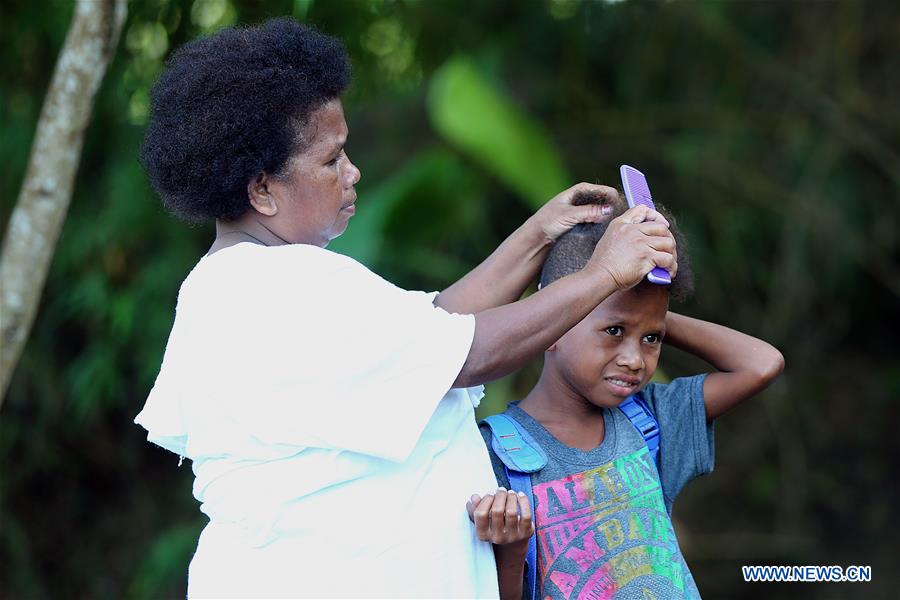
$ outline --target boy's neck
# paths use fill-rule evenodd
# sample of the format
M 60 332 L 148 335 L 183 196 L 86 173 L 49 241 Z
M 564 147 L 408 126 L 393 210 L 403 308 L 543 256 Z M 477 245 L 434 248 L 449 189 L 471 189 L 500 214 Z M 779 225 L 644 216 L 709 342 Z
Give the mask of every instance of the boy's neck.
M 540 423 L 555 437 L 565 445 L 587 451 L 596 448 L 605 438 L 603 409 L 593 404 L 568 385 L 554 369 L 545 366 L 538 383 L 520 403 L 519 407 Z

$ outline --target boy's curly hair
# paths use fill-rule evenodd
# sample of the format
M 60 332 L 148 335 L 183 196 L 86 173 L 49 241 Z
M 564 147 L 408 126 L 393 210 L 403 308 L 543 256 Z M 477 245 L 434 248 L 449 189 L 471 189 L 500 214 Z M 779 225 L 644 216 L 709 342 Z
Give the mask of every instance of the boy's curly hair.
M 581 270 L 588 263 L 598 242 L 606 231 L 610 220 L 624 213 L 628 206 L 620 192 L 618 199 L 613 204 L 610 219 L 602 223 L 580 223 L 558 238 L 550 250 L 542 269 L 540 281 L 542 288 L 563 277 Z M 677 227 L 674 217 L 658 203 L 655 208 L 670 222 L 670 229 L 676 241 L 678 254 L 678 270 L 669 287 L 670 297 L 680 301 L 690 296 L 694 289 L 694 276 L 688 256 L 685 238 Z M 572 201 L 575 205 L 608 203 L 607 197 L 583 192 L 579 192 Z M 639 285 L 652 285 L 644 279 Z
M 246 185 L 262 172 L 275 176 L 282 174 L 289 158 L 302 148 L 301 129 L 307 124 L 311 113 L 327 102 L 340 96 L 350 83 L 350 63 L 341 42 L 287 18 L 278 18 L 254 27 L 231 27 L 181 46 L 168 60 L 166 68 L 152 90 L 149 122 L 141 152 L 141 162 L 166 209 L 191 223 L 210 219 L 235 220 L 250 208 Z

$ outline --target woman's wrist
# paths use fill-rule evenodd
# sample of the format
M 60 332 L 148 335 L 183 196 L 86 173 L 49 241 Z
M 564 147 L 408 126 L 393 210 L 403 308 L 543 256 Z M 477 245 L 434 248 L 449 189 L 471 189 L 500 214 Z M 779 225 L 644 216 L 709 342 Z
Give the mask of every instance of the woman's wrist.
M 601 265 L 593 265 L 589 264 L 580 271 L 574 274 L 584 281 L 583 285 L 587 286 L 595 293 L 591 300 L 595 305 L 601 302 L 617 291 L 619 291 L 619 285 L 609 269 Z
M 541 217 L 540 213 L 536 213 L 529 218 L 518 228 L 514 234 L 520 237 L 528 249 L 534 252 L 538 252 L 548 249 L 552 246 L 555 240 L 548 235 L 544 226 L 541 222 Z
M 506 544 L 495 544 L 495 558 L 499 566 L 517 566 L 522 564 L 526 558 L 528 546 L 528 539 Z

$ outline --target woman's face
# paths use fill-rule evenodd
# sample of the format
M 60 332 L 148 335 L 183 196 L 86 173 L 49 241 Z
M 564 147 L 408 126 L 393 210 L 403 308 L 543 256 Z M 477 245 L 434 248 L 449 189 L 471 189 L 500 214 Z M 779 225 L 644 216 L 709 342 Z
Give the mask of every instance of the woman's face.
M 270 222 L 273 232 L 289 243 L 300 243 L 325 247 L 330 241 L 343 233 L 355 211 L 356 193 L 353 186 L 360 180 L 360 171 L 350 160 L 344 148 L 349 133 L 340 99 L 334 99 L 313 112 L 303 131 L 305 142 L 302 150 L 290 158 L 284 172 L 279 177 L 269 180 L 268 188 L 277 206 L 276 218 Z

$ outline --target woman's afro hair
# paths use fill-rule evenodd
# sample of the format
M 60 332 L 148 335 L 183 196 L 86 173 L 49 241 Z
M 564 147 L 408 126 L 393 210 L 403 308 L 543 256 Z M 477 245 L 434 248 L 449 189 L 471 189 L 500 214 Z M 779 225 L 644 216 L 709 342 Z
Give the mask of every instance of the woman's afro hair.
M 613 202 L 612 213 L 607 221 L 596 223 L 580 223 L 564 234 L 554 243 L 543 265 L 540 281 L 542 288 L 563 277 L 583 269 L 589 261 L 597 244 L 608 228 L 609 221 L 625 212 L 627 205 L 620 194 L 617 200 Z M 663 206 L 657 204 L 656 209 L 670 222 L 670 229 L 676 241 L 678 270 L 669 287 L 670 297 L 675 300 L 682 301 L 689 297 L 694 291 L 694 276 L 688 256 L 685 238 L 677 227 L 675 220 Z M 586 193 L 578 193 L 572 201 L 576 205 L 608 202 L 605 196 L 596 196 Z
M 141 162 L 166 209 L 189 222 L 237 219 L 249 209 L 247 184 L 262 171 L 276 177 L 283 172 L 289 158 L 300 149 L 300 133 L 313 111 L 340 95 L 350 84 L 350 63 L 341 42 L 287 18 L 278 18 L 254 27 L 231 27 L 181 46 L 168 60 L 164 71 L 152 90 L 149 122 L 141 152 Z

